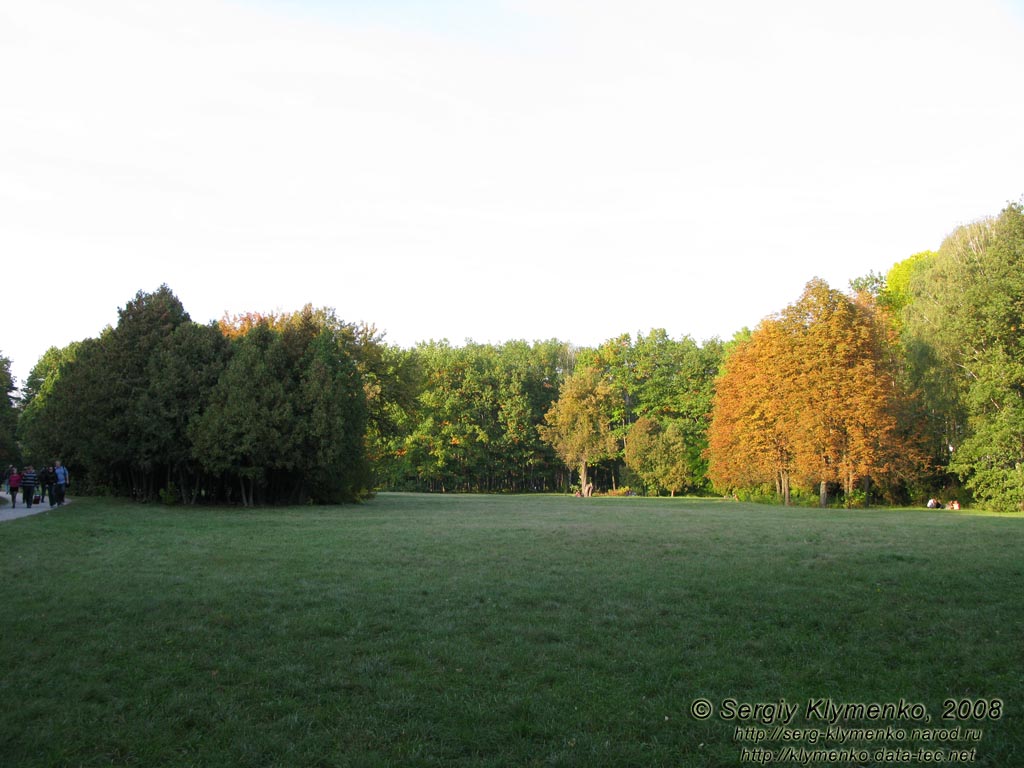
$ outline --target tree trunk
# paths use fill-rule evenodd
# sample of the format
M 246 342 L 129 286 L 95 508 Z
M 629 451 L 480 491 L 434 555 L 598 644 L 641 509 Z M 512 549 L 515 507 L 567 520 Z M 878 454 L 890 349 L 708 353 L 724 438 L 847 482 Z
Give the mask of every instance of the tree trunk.
M 828 484 L 826 480 L 822 480 L 820 484 L 819 495 L 819 504 L 821 508 L 827 507 L 828 501 Z
M 580 492 L 582 497 L 588 497 L 592 495 L 592 486 L 588 481 L 588 477 L 587 473 L 588 469 L 587 460 L 582 460 L 580 467 Z
M 775 477 L 776 491 L 776 497 L 782 499 L 785 506 L 791 505 L 791 497 L 790 478 L 787 470 L 778 470 Z

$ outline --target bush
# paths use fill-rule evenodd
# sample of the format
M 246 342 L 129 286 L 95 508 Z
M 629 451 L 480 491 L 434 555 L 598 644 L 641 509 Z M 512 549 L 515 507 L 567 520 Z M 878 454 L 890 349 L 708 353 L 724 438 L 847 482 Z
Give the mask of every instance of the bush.
M 857 489 L 845 495 L 843 506 L 848 509 L 861 508 L 867 508 L 867 495 L 863 490 Z
M 166 505 L 175 505 L 181 500 L 177 489 L 175 483 L 172 481 L 168 483 L 166 488 L 163 488 L 158 491 L 159 500 Z
M 621 486 L 617 488 L 608 490 L 606 494 L 608 496 L 621 497 L 630 496 L 634 496 L 637 494 L 628 486 Z

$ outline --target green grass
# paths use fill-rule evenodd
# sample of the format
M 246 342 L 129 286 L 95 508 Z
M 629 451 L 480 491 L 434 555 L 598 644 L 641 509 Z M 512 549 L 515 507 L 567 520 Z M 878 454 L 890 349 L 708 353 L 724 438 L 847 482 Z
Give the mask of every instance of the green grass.
M 736 722 L 691 717 L 693 699 L 798 702 L 827 696 L 837 703 L 921 701 L 938 727 L 944 699 L 1000 697 L 1006 709 L 1001 720 L 963 723 L 985 731 L 979 744 L 936 742 L 929 747 L 977 747 L 975 766 L 1024 766 L 1024 518 L 917 511 L 818 511 L 689 499 L 578 499 L 548 496 L 463 496 L 386 494 L 362 506 L 244 510 L 182 509 L 82 499 L 60 510 L 0 524 L 0 766 L 739 766 Z M 921 726 L 887 719 L 875 725 Z M 913 748 L 909 741 L 873 744 Z

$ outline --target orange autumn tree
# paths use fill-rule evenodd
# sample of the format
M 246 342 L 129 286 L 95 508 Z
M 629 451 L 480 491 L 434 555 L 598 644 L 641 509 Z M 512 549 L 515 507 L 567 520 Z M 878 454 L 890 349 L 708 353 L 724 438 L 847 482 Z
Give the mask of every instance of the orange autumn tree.
M 708 436 L 709 478 L 717 489 L 728 490 L 774 484 L 777 495 L 788 505 L 790 498 L 790 478 L 793 468 L 793 450 L 787 420 L 781 410 L 787 399 L 780 395 L 786 381 L 784 370 L 788 357 L 779 353 L 784 344 L 778 323 L 767 318 L 748 340 L 740 342 L 728 357 L 716 387 Z
M 916 440 L 902 425 L 908 401 L 891 353 L 892 338 L 886 333 L 886 324 L 878 320 L 876 307 L 866 298 L 854 300 L 817 279 L 809 282 L 801 298 L 778 315 L 766 320 L 729 360 L 718 386 L 709 438 L 710 474 L 717 488 L 729 489 L 776 481 L 776 489 L 787 503 L 789 478 L 806 485 L 819 485 L 822 505 L 826 500 L 827 483 L 839 483 L 849 504 L 859 482 L 896 479 L 921 460 Z
M 808 484 L 819 483 L 821 504 L 826 502 L 827 482 L 840 483 L 848 500 L 858 480 L 888 473 L 890 464 L 898 455 L 897 429 L 899 402 L 896 396 L 895 378 L 887 368 L 885 354 L 876 324 L 865 306 L 857 303 L 820 280 L 814 280 L 807 286 L 801 299 L 782 313 L 781 320 L 792 343 L 791 350 L 799 369 L 798 381 L 802 384 L 793 391 L 789 408 L 796 430 L 796 465 L 801 479 Z

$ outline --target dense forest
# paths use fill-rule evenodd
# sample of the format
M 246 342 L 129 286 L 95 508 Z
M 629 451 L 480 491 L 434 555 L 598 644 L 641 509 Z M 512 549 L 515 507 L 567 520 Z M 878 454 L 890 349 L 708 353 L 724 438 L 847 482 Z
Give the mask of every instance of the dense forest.
M 426 342 L 409 349 L 389 345 L 374 327 L 343 322 L 329 309 L 304 308 L 293 313 L 226 317 L 206 325 L 195 323 L 167 285 L 135 296 L 100 336 L 46 351 L 19 391 L 11 377 L 9 360 L 0 357 L 0 462 L 45 464 L 59 457 L 70 467 L 78 489 L 174 503 L 329 503 L 357 500 L 379 489 L 498 492 L 560 491 L 653 494 L 706 493 L 820 504 L 921 503 L 928 497 L 953 498 L 1001 511 L 1024 510 L 1024 209 L 1011 203 L 998 216 L 958 228 L 935 250 L 912 255 L 883 274 L 868 274 L 841 291 L 813 278 L 793 303 L 727 341 L 673 338 L 663 329 L 612 338 L 592 349 L 557 340 L 495 344 Z

